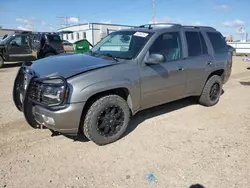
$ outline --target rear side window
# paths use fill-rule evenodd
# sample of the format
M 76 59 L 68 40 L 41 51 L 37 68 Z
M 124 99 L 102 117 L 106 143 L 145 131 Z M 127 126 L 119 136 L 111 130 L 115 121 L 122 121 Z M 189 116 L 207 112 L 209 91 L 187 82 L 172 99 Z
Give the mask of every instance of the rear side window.
M 210 40 L 213 47 L 215 53 L 222 53 L 227 52 L 227 46 L 225 41 L 223 37 L 220 33 L 211 32 L 207 32 L 207 34 Z
M 207 47 L 204 39 L 201 33 L 199 32 L 185 32 L 186 38 L 187 39 L 188 51 L 189 57 L 193 57 L 203 55 L 208 53 Z
M 190 57 L 202 55 L 201 54 L 202 51 L 200 43 L 199 34 L 198 32 L 186 32 L 185 34 L 186 36 L 188 48 L 188 53 Z
M 60 42 L 61 40 L 59 35 L 47 35 L 48 40 L 51 42 Z

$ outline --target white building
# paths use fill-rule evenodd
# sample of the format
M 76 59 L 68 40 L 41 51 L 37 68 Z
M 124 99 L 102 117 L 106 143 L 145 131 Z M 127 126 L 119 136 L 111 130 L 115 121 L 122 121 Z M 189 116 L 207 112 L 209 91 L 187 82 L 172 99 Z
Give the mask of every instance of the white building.
M 114 31 L 117 31 L 122 29 L 126 29 L 134 27 L 135 26 L 121 25 L 115 24 L 95 23 L 88 23 L 84 24 L 81 24 L 67 27 L 56 30 L 59 32 L 64 31 L 73 31 L 73 33 L 67 34 L 63 34 L 63 40 L 66 40 L 72 43 L 73 43 L 79 40 L 86 39 L 93 45 L 94 45 L 97 43 L 108 34 Z

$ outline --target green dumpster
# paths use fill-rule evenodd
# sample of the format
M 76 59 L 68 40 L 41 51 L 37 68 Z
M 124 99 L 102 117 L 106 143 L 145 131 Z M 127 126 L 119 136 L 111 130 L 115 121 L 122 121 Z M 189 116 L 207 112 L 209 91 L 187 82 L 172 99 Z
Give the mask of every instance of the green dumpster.
M 89 51 L 90 47 L 92 47 L 92 46 L 87 39 L 83 39 L 83 40 L 76 41 L 73 45 L 74 51 L 76 53 L 84 53 Z

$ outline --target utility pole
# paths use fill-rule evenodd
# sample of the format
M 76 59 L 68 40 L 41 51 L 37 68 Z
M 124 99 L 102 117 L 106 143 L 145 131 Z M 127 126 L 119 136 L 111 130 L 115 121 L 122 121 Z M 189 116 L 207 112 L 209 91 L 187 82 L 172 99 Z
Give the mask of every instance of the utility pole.
M 156 0 L 153 0 L 152 4 L 153 3 L 152 5 L 153 13 L 152 21 L 154 25 L 155 22 L 155 18 L 156 12 L 155 8 L 156 4 Z
M 57 19 L 58 19 L 60 28 L 67 27 L 69 26 L 68 21 L 68 16 L 58 16 Z

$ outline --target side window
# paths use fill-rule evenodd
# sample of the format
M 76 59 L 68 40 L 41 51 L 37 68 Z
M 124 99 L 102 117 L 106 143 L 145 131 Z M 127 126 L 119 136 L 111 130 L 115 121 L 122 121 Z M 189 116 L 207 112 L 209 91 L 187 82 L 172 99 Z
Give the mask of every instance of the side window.
M 185 32 L 188 48 L 188 53 L 189 57 L 193 57 L 197 56 L 202 55 L 202 51 L 200 39 L 199 32 Z
M 18 36 L 17 36 L 11 41 L 14 41 L 18 44 L 16 45 L 23 46 L 29 46 L 29 40 L 28 36 L 24 36 L 20 35 Z
M 20 47 L 21 43 L 21 36 L 17 36 L 11 41 L 15 41 Z
M 210 40 L 213 47 L 215 53 L 222 53 L 227 52 L 227 46 L 225 41 L 223 37 L 220 33 L 211 32 L 207 32 L 207 34 Z
M 170 61 L 175 60 L 181 58 L 181 43 L 180 34 L 177 32 L 170 32 L 161 35 L 156 39 L 150 48 L 149 51 L 150 54 L 155 53 L 161 54 L 165 56 L 166 61 Z

